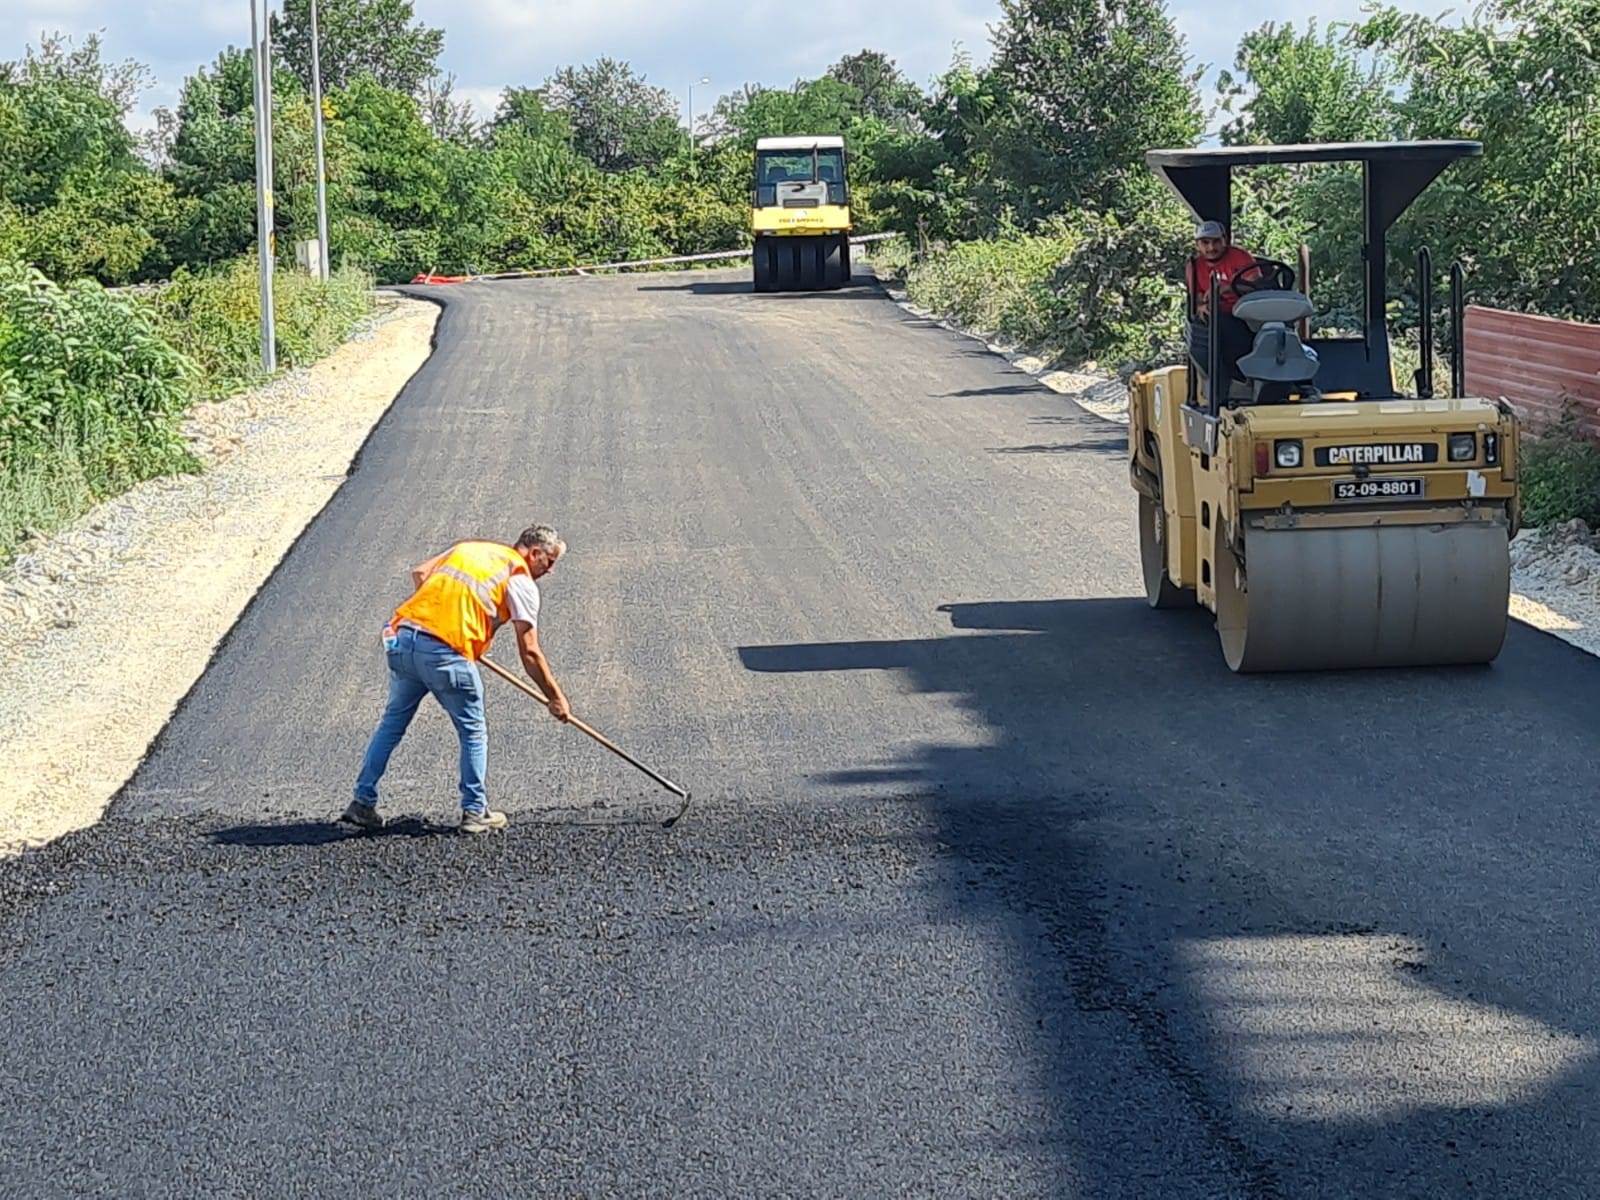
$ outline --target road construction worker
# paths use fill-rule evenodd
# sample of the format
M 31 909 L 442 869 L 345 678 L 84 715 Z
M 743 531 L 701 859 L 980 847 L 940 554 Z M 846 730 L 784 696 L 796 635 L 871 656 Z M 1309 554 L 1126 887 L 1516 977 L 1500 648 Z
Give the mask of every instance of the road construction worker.
M 1214 276 L 1218 281 L 1220 313 L 1217 317 L 1222 368 L 1237 377 L 1236 362 L 1251 350 L 1252 340 L 1248 327 L 1232 313 L 1241 293 L 1234 286 L 1235 278 L 1256 266 L 1256 259 L 1249 252 L 1231 243 L 1227 231 L 1219 221 L 1207 220 L 1196 227 L 1195 254 L 1188 263 L 1187 282 L 1191 297 L 1190 346 L 1193 357 L 1203 370 L 1208 367 L 1208 326 L 1214 317 L 1208 312 L 1210 285 Z
M 351 801 L 340 820 L 366 830 L 382 828 L 376 785 L 423 698 L 431 693 L 453 721 L 460 743 L 461 831 L 477 834 L 505 827 L 506 814 L 489 809 L 485 787 L 487 748 L 482 679 L 477 665 L 500 626 L 508 620 L 515 626 L 517 645 L 524 668 L 549 701 L 549 713 L 563 723 L 570 719 L 570 707 L 540 648 L 537 633 L 540 593 L 535 581 L 550 572 L 567 547 L 552 528 L 537 524 L 522 533 L 513 547 L 486 541 L 464 541 L 411 569 L 414 594 L 396 610 L 383 633 L 390 683 L 386 709 L 367 748 Z

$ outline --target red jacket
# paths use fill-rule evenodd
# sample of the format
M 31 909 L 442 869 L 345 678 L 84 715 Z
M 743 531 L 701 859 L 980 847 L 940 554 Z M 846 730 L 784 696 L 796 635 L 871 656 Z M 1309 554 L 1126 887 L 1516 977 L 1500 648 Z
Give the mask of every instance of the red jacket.
M 1220 301 L 1222 312 L 1230 315 L 1239 297 L 1232 287 L 1232 280 L 1241 271 L 1255 264 L 1255 260 L 1250 253 L 1236 246 L 1229 246 L 1218 260 L 1213 261 L 1198 257 L 1191 259 L 1187 270 L 1188 284 L 1195 297 L 1202 302 L 1208 297 L 1211 278 L 1217 276 L 1220 286 Z

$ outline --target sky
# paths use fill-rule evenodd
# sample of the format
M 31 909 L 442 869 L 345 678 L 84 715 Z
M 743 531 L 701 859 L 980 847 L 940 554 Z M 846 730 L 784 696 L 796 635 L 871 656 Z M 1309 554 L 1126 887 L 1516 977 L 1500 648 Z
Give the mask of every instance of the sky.
M 720 94 L 752 81 L 777 86 L 818 75 L 845 54 L 869 47 L 887 52 L 911 78 L 925 84 L 947 67 L 958 46 L 982 63 L 989 50 L 988 26 L 1000 16 L 997 0 L 810 0 L 799 8 L 787 0 L 437 0 L 415 0 L 418 18 L 447 32 L 442 66 L 457 76 L 457 94 L 471 99 L 486 116 L 506 84 L 537 85 L 557 68 L 606 55 L 628 61 L 652 82 L 684 98 L 688 85 L 705 76 L 712 82 L 696 89 L 695 112 L 702 112 Z M 0 60 L 14 59 L 46 29 L 78 35 L 102 30 L 108 57 L 136 59 L 154 70 L 157 82 L 142 99 L 133 123 L 145 126 L 154 107 L 174 104 L 183 79 L 227 45 L 249 43 L 249 0 L 0 0 Z M 1228 66 L 1240 34 L 1283 12 L 1250 0 L 1175 0 L 1169 5 L 1197 63 Z M 1358 17 L 1364 0 L 1312 0 L 1292 13 L 1298 22 L 1313 14 L 1324 23 Z M 1436 13 L 1452 6 L 1442 0 L 1398 0 L 1401 8 Z

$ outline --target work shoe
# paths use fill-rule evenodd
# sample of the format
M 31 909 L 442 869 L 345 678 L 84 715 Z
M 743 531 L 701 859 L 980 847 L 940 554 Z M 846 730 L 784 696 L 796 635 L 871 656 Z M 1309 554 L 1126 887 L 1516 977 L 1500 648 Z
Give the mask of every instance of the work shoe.
M 371 831 L 383 828 L 385 821 L 374 806 L 364 804 L 354 799 L 339 818 L 339 822 L 355 826 L 361 829 Z
M 460 831 L 464 833 L 476 834 L 505 829 L 509 822 L 505 813 L 491 810 L 482 812 L 464 811 L 459 826 Z

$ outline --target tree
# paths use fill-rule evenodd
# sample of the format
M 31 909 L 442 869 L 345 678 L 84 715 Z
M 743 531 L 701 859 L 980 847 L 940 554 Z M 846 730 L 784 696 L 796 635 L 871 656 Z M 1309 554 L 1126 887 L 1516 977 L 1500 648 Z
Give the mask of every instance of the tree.
M 990 75 L 998 103 L 992 116 L 994 165 L 1025 220 L 1085 205 L 1104 211 L 1117 207 L 1127 177 L 1144 172 L 1142 155 L 1152 147 L 1193 144 L 1204 128 L 1187 53 L 1162 0 L 1001 0 L 1003 19 L 993 30 L 994 52 Z
M 1319 37 L 1315 20 L 1299 35 L 1291 23 L 1280 26 L 1271 22 L 1244 36 L 1237 51 L 1234 69 L 1219 72 L 1217 83 L 1221 110 L 1234 116 L 1221 133 L 1227 144 L 1258 143 L 1295 144 L 1385 139 L 1394 133 L 1395 105 L 1389 68 L 1381 58 L 1362 65 L 1354 48 L 1330 28 Z
M 424 81 L 419 98 L 425 122 L 438 138 L 462 145 L 470 145 L 479 133 L 471 100 L 456 100 L 454 93 L 456 78 L 455 73 L 437 74 Z
M 846 134 L 860 114 L 860 94 L 853 86 L 830 76 L 797 82 L 790 89 L 754 88 L 721 98 L 713 109 L 711 124 L 718 133 L 750 150 L 759 137 L 805 134 Z
M 0 253 L 26 260 L 60 281 L 91 273 L 106 282 L 126 282 L 161 264 L 180 207 L 170 187 L 147 169 L 124 119 L 150 77 L 137 63 L 106 64 L 98 37 L 90 36 L 77 48 L 61 36 L 46 36 L 37 50 L 29 46 L 21 60 L 0 65 L 0 225 Z
M 570 144 L 573 138 L 572 124 L 568 113 L 550 107 L 543 89 L 513 86 L 504 89 L 490 128 L 491 138 L 515 130 L 538 141 L 550 141 Z
M 192 201 L 173 253 L 179 261 L 195 265 L 219 262 L 245 252 L 254 242 L 256 226 L 254 112 L 251 57 L 248 51 L 230 47 L 209 67 L 202 68 L 185 81 L 180 96 L 167 176 L 180 195 Z M 279 73 L 288 95 L 295 91 L 292 77 Z
M 857 53 L 843 57 L 828 70 L 827 76 L 853 89 L 856 94 L 856 109 L 859 115 L 874 118 L 890 124 L 913 126 L 918 124 L 924 100 L 921 90 L 904 76 L 892 59 L 878 51 L 865 49 Z
M 650 84 L 627 64 L 606 57 L 586 66 L 563 68 L 547 80 L 543 91 L 548 106 L 564 113 L 571 124 L 575 148 L 604 171 L 624 171 L 638 167 L 656 168 L 686 139 L 678 120 L 678 106 L 671 93 Z
M 109 64 L 102 61 L 100 37 L 92 34 L 76 49 L 64 35 L 46 35 L 37 50 L 28 46 L 21 60 L 0 64 L 0 142 L 6 149 L 0 156 L 0 198 L 29 211 L 50 206 L 74 178 L 80 182 L 139 169 L 135 140 L 123 120 L 150 79 L 148 71 L 137 63 Z
M 1484 154 L 1450 169 L 1397 226 L 1395 261 L 1400 262 L 1426 239 L 1440 260 L 1459 256 L 1470 262 L 1473 294 L 1484 301 L 1561 316 L 1600 317 L 1600 274 L 1594 270 L 1595 248 L 1600 245 L 1600 52 L 1595 33 L 1600 14 L 1596 0 L 1491 0 L 1457 25 L 1388 9 L 1376 10 L 1354 35 L 1357 47 L 1384 55 L 1398 77 L 1400 129 L 1407 137 L 1424 138 L 1468 137 L 1482 141 Z
M 420 95 L 426 82 L 438 74 L 438 61 L 443 49 L 444 33 L 415 21 L 413 0 L 318 0 L 321 75 L 324 89 L 347 87 L 360 75 L 368 75 L 387 88 L 409 95 Z M 310 0 L 284 0 L 282 15 L 273 17 L 274 34 L 284 62 L 308 92 L 311 84 Z

